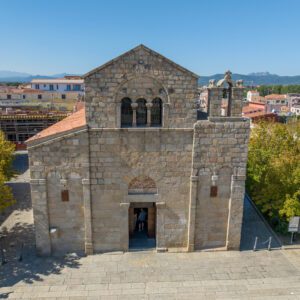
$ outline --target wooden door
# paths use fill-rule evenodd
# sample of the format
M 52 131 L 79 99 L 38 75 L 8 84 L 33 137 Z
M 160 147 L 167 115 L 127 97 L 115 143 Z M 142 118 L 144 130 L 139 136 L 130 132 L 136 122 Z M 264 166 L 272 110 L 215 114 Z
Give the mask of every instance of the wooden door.
M 129 209 L 129 236 L 132 237 L 134 233 L 135 228 L 135 224 L 134 209 L 135 208 L 131 207 Z
M 148 237 L 151 238 L 155 238 L 155 231 L 156 215 L 156 208 L 154 207 L 149 207 L 148 210 Z

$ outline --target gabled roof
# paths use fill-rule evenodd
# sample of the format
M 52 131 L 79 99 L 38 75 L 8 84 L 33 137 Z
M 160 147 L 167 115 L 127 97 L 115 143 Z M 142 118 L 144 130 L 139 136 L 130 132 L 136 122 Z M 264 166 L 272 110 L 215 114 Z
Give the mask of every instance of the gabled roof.
M 27 140 L 26 143 L 29 143 L 37 141 L 43 139 L 47 139 L 50 137 L 52 138 L 59 134 L 81 128 L 86 126 L 85 108 L 83 108 L 62 120 L 43 130 Z
M 162 59 L 166 61 L 172 65 L 176 68 L 184 72 L 188 72 L 189 73 L 194 77 L 199 78 L 199 76 L 198 75 L 183 67 L 179 65 L 162 55 L 149 48 L 142 44 L 141 44 L 136 47 L 111 60 L 104 64 L 94 69 L 87 73 L 82 76 L 84 78 L 88 77 L 101 70 L 107 67 L 117 61 L 123 57 L 128 55 L 132 53 L 141 49 L 142 49 L 149 53 Z

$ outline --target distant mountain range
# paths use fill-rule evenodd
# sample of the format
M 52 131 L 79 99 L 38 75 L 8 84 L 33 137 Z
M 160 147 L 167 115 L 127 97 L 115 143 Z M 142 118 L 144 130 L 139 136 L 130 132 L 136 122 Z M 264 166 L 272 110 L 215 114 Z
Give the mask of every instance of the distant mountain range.
M 233 73 L 232 78 L 233 80 L 237 80 L 242 79 L 244 82 L 244 86 L 270 85 L 289 85 L 300 84 L 300 75 L 292 76 L 282 76 L 274 74 L 271 74 L 267 72 L 259 72 L 257 73 L 251 73 L 247 75 Z M 216 80 L 216 82 L 221 79 L 224 78 L 224 74 L 214 74 L 216 75 L 208 76 L 200 76 L 199 83 L 201 86 L 206 85 L 208 84 L 209 80 L 214 79 Z
M 33 75 L 28 73 L 16 72 L 12 71 L 0 70 L 0 82 L 29 82 L 33 79 L 46 79 L 61 78 L 68 75 L 77 75 L 75 74 L 71 74 L 65 73 L 50 75 Z
M 232 76 L 233 80 L 243 79 L 245 86 L 270 85 L 285 85 L 300 84 L 300 75 L 294 76 L 282 76 L 274 74 L 270 74 L 269 72 L 258 72 L 256 73 L 251 73 L 247 75 L 233 73 Z M 9 71 L 0 71 L 0 82 L 29 82 L 33 79 L 41 78 L 48 79 L 55 78 L 59 78 L 63 77 L 67 75 L 77 75 L 65 73 L 50 75 L 34 75 L 26 73 Z M 224 74 L 217 74 L 209 76 L 200 76 L 199 83 L 202 86 L 208 84 L 209 80 L 214 79 L 217 81 L 224 78 Z

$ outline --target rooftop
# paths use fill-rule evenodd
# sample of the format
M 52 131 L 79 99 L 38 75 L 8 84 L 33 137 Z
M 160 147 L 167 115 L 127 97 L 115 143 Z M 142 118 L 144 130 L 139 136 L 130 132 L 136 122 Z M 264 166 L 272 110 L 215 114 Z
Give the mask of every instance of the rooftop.
M 265 96 L 265 99 L 270 100 L 282 100 L 286 99 L 286 95 L 284 94 L 272 94 Z
M 51 126 L 43 130 L 37 134 L 27 140 L 26 143 L 31 142 L 50 137 L 51 136 L 57 135 L 57 134 L 69 131 L 86 126 L 85 109 L 86 108 L 83 108 L 78 111 Z

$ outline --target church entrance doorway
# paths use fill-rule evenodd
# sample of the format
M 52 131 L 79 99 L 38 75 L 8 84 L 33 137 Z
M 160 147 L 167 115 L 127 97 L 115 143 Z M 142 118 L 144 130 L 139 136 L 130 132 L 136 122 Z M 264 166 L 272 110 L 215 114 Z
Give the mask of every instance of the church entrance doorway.
M 155 203 L 131 203 L 129 209 L 129 250 L 144 250 L 148 249 L 155 248 L 156 244 L 156 210 Z

